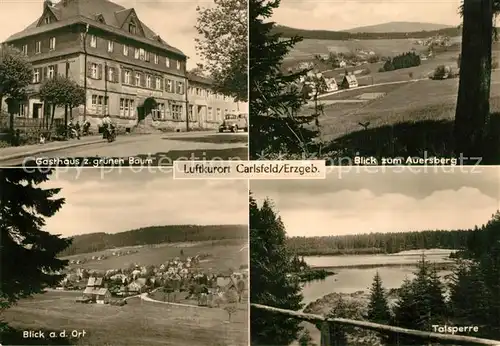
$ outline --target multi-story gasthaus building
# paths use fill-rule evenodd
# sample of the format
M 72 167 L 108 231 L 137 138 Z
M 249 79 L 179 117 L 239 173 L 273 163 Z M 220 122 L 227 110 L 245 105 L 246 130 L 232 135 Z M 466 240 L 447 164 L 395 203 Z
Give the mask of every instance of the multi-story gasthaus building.
M 229 97 L 212 93 L 210 80 L 186 73 L 186 54 L 166 42 L 143 23 L 133 8 L 128 9 L 106 0 L 62 0 L 56 4 L 46 1 L 40 18 L 22 31 L 13 35 L 6 40 L 5 44 L 13 45 L 26 55 L 34 68 L 33 79 L 28 100 L 20 106 L 19 116 L 38 118 L 50 115 L 50 108 L 39 99 L 38 90 L 44 81 L 58 75 L 64 75 L 74 80 L 86 90 L 86 104 L 71 110 L 74 119 L 81 121 L 87 120 L 97 125 L 101 118 L 108 115 L 120 125 L 126 127 L 134 127 L 140 120 L 156 127 L 184 131 L 188 125 L 190 129 L 215 128 L 222 119 L 224 112 L 237 111 L 246 112 L 247 104 L 239 104 Z M 141 108 L 147 98 L 154 98 L 158 107 L 144 118 Z M 56 118 L 64 117 L 64 109 L 57 109 Z

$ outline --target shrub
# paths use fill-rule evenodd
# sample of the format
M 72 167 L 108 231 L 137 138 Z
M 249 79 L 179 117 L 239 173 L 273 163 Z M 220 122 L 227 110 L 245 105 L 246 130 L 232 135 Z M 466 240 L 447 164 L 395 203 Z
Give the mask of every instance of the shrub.
M 439 80 L 447 78 L 447 74 L 448 74 L 445 66 L 443 65 L 438 65 L 434 71 L 432 78 L 435 79 Z

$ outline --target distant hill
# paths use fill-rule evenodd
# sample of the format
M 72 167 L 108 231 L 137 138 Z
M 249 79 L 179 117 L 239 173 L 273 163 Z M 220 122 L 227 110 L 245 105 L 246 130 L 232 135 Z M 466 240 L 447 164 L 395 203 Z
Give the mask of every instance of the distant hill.
M 274 33 L 280 33 L 284 37 L 290 37 L 299 36 L 305 39 L 332 40 L 343 40 L 390 39 L 400 39 L 411 38 L 422 39 L 437 35 L 443 35 L 451 37 L 461 36 L 461 30 L 456 27 L 453 27 L 436 30 L 412 32 L 411 33 L 405 32 L 355 32 L 339 31 L 317 30 L 311 30 L 299 29 L 278 25 L 274 29 Z
M 427 31 L 434 31 L 446 29 L 455 28 L 453 26 L 438 24 L 429 23 L 413 22 L 389 22 L 387 23 L 353 28 L 345 31 L 352 33 L 407 33 Z
M 100 233 L 94 233 L 74 236 L 72 245 L 58 255 L 62 257 L 85 253 L 95 252 L 114 248 L 131 246 L 157 244 L 164 243 L 190 242 L 232 239 L 247 239 L 248 235 L 248 226 L 244 225 L 210 225 L 206 226 L 194 225 L 169 225 L 165 226 L 155 226 L 142 228 L 114 234 Z

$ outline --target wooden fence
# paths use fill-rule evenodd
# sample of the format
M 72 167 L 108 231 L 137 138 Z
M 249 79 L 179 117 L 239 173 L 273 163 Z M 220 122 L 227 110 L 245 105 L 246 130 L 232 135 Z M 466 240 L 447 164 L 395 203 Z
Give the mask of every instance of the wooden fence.
M 321 346 L 347 346 L 345 345 L 337 345 L 336 341 L 332 337 L 337 326 L 343 326 L 356 327 L 362 329 L 374 331 L 386 335 L 403 335 L 417 341 L 422 341 L 424 345 L 431 342 L 439 344 L 452 345 L 491 345 L 500 346 L 500 341 L 491 340 L 459 335 L 446 334 L 426 332 L 402 328 L 386 325 L 363 321 L 340 318 L 326 318 L 319 315 L 309 314 L 282 309 L 256 304 L 251 304 L 252 308 L 263 310 L 296 319 L 316 324 L 320 323 L 322 325 L 321 334 Z

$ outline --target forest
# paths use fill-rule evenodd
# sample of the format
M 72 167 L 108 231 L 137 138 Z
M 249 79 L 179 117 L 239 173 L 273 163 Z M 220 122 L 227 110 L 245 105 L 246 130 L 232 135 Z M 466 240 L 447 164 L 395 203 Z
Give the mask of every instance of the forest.
M 402 232 L 392 233 L 376 233 L 318 237 L 291 237 L 287 239 L 287 246 L 298 255 L 307 256 L 330 255 L 359 254 L 389 254 L 407 250 L 428 249 L 455 249 L 459 250 L 464 249 L 467 245 L 473 230 L 453 230 L 451 231 L 441 230 L 427 231 Z
M 109 249 L 129 246 L 148 245 L 166 243 L 204 241 L 208 241 L 232 239 L 247 239 L 248 235 L 248 226 L 244 225 L 167 225 L 163 226 L 158 226 L 146 227 L 113 234 L 103 233 L 104 232 L 79 235 L 72 237 L 72 244 L 58 255 L 62 257 L 84 253 L 90 253 Z
M 410 33 L 399 33 L 395 32 L 381 33 L 352 33 L 340 31 L 312 30 L 298 29 L 280 25 L 276 25 L 273 32 L 281 34 L 285 38 L 290 38 L 298 36 L 304 39 L 333 40 L 355 40 L 357 39 L 362 40 L 385 39 L 405 39 L 410 38 L 421 39 L 439 35 L 454 37 L 462 35 L 460 29 L 454 27 L 439 30 L 414 32 Z

